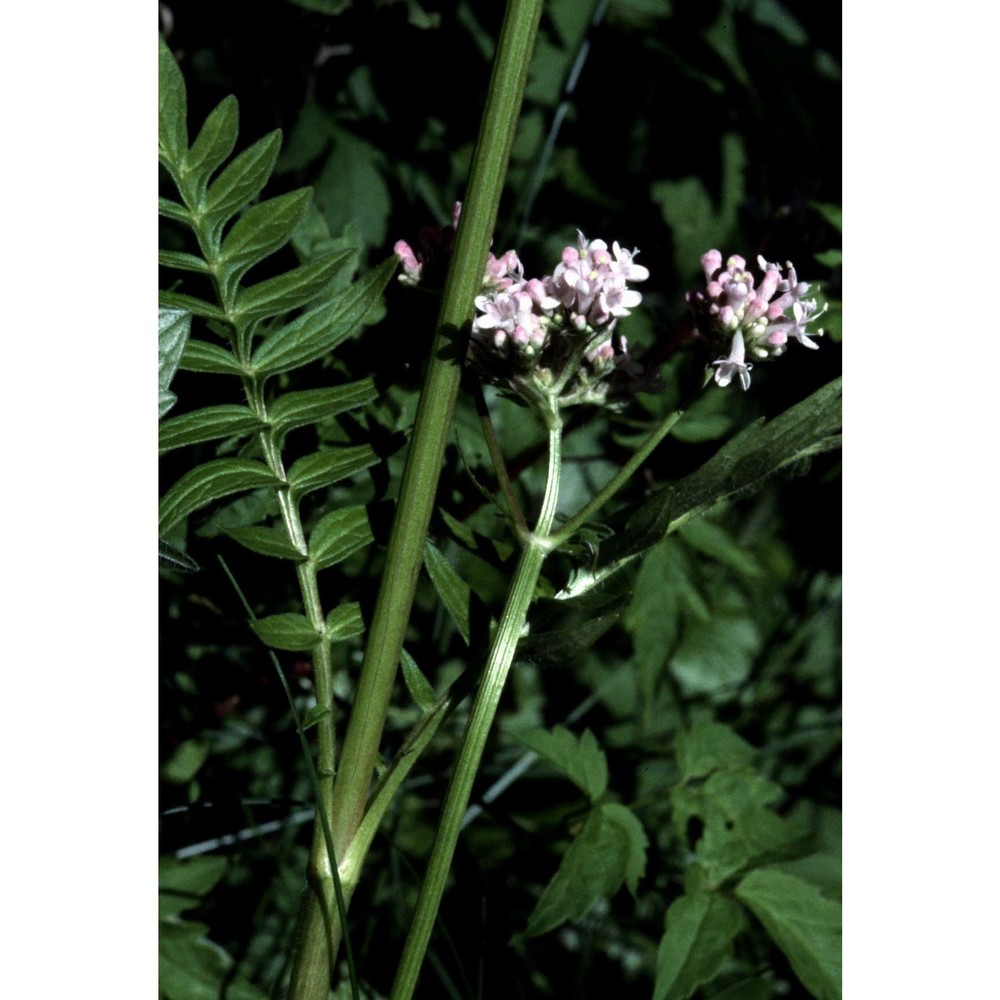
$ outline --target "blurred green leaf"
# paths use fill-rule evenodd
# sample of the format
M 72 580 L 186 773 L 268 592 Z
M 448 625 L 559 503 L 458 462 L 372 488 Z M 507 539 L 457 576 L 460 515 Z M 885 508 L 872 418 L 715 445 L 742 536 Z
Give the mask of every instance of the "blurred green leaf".
M 352 506 L 331 511 L 322 517 L 313 528 L 309 536 L 309 558 L 319 570 L 331 567 L 372 542 L 373 538 L 366 508 L 362 506 Z
M 266 645 L 276 649 L 290 651 L 309 651 L 321 641 L 322 634 L 316 631 L 304 615 L 292 613 L 281 613 L 250 621 L 251 628 Z
M 184 860 L 161 856 L 159 864 L 160 917 L 170 916 L 197 905 L 200 899 L 213 889 L 225 874 L 229 863 L 222 857 L 205 855 Z
M 204 741 L 196 739 L 189 739 L 178 745 L 161 769 L 161 775 L 165 781 L 175 784 L 185 784 L 190 781 L 202 766 L 207 758 L 209 753 L 208 745 Z
M 416 662 L 405 648 L 401 652 L 401 669 L 406 687 L 417 706 L 424 712 L 430 711 L 435 705 L 438 699 L 434 688 L 420 670 Z
M 665 931 L 658 948 L 653 1000 L 688 1000 L 700 986 L 712 981 L 732 954 L 732 940 L 741 929 L 743 921 L 739 907 L 720 893 L 699 892 L 676 899 L 667 911 Z
M 159 532 L 162 536 L 171 528 L 195 511 L 215 500 L 234 493 L 270 485 L 279 486 L 279 480 L 263 462 L 248 459 L 224 458 L 210 461 L 196 467 L 184 475 L 169 489 L 160 501 Z
M 841 1000 L 841 952 L 842 914 L 840 905 L 823 897 L 815 886 L 792 876 L 775 871 L 759 870 L 751 873 L 741 880 L 734 890 L 736 897 L 749 907 L 787 957 L 796 975 L 817 1000 Z
M 608 767 L 605 755 L 592 732 L 588 728 L 578 737 L 561 725 L 557 725 L 550 732 L 542 729 L 518 732 L 513 735 L 521 743 L 538 754 L 564 774 L 586 794 L 593 804 L 607 791 L 608 777 Z
M 763 576 L 763 571 L 756 561 L 744 551 L 739 542 L 723 526 L 706 519 L 688 521 L 679 530 L 678 534 L 685 544 L 704 555 L 728 566 L 742 575 L 752 579 Z
M 323 357 L 360 327 L 370 309 L 378 302 L 385 287 L 397 267 L 398 260 L 394 255 L 363 276 L 328 302 L 307 312 L 292 322 L 270 333 L 254 353 L 252 363 L 254 370 L 260 375 L 272 375 L 291 370 Z
M 190 334 L 191 314 L 185 310 L 165 308 L 161 305 L 159 312 L 158 378 L 159 384 L 159 417 L 163 417 L 176 402 L 176 395 L 169 391 L 170 384 L 180 365 L 182 355 Z
M 688 729 L 679 732 L 676 739 L 676 750 L 679 770 L 683 781 L 704 777 L 721 768 L 741 767 L 752 764 L 757 755 L 757 750 L 727 726 L 701 718 Z
M 815 210 L 833 227 L 839 232 L 842 232 L 842 206 L 838 204 L 825 203 L 812 201 L 808 204 Z
M 469 586 L 430 540 L 426 538 L 424 549 L 424 564 L 430 578 L 449 615 L 466 643 L 470 642 L 470 609 L 472 592 Z
M 160 922 L 159 955 L 159 987 L 161 996 L 169 1000 L 219 1000 L 225 988 L 225 996 L 231 1000 L 267 1000 L 266 995 L 244 979 L 229 980 L 233 963 L 231 957 L 219 946 L 205 937 L 206 926 L 172 918 Z
M 161 425 L 159 435 L 159 454 L 164 454 L 178 447 L 240 434 L 249 434 L 260 429 L 261 425 L 249 408 L 242 405 L 220 405 L 197 410 L 166 421 Z
M 524 935 L 528 938 L 538 936 L 568 921 L 580 921 L 598 898 L 611 896 L 625 883 L 633 893 L 645 869 L 645 856 L 648 840 L 641 824 L 630 810 L 616 803 L 605 803 L 591 809 L 581 830 L 568 849 L 556 873 L 544 891 L 529 919 Z

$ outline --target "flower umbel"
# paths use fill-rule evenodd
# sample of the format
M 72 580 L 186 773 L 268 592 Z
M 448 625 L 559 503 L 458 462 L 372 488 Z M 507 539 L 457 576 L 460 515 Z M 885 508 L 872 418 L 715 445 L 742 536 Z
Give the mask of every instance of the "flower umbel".
M 819 308 L 816 298 L 805 299 L 811 285 L 799 281 L 792 262 L 785 262 L 786 276 L 779 265 L 758 257 L 758 266 L 763 273 L 758 286 L 741 256 L 733 255 L 723 264 L 721 252 L 713 249 L 700 258 L 706 279 L 706 289 L 689 292 L 686 297 L 701 332 L 717 347 L 729 346 L 729 356 L 714 361 L 716 384 L 725 387 L 736 374 L 744 391 L 750 386 L 750 365 L 744 361 L 746 353 L 757 359 L 778 358 L 785 350 L 790 336 L 807 348 L 817 349 L 818 345 L 807 334 L 822 335 L 822 329 L 807 330 L 807 325 L 823 314 L 827 306 Z

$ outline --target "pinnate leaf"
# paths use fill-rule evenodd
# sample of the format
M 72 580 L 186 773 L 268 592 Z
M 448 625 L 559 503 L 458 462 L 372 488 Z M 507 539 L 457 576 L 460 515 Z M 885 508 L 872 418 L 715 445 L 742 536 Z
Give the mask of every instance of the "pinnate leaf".
M 159 531 L 161 536 L 193 512 L 222 497 L 235 493 L 267 486 L 276 486 L 281 483 L 264 463 L 250 459 L 224 458 L 214 460 L 195 467 L 183 476 L 169 489 L 160 502 Z
M 227 318 L 224 310 L 219 306 L 186 294 L 162 289 L 159 294 L 160 307 L 187 310 L 193 314 L 205 318 L 223 321 Z
M 232 160 L 209 186 L 204 202 L 204 213 L 215 243 L 225 223 L 240 209 L 251 202 L 263 189 L 273 170 L 281 145 L 281 130 L 275 130 L 253 144 Z
M 232 374 L 239 375 L 243 374 L 243 370 L 232 353 L 221 346 L 197 340 L 189 340 L 186 345 L 181 360 L 180 367 L 187 371 L 221 374 Z
M 236 144 L 239 118 L 237 100 L 230 94 L 208 115 L 198 135 L 183 160 L 182 173 L 189 203 L 197 205 L 201 202 L 211 176 L 231 154 Z
M 172 267 L 176 269 L 201 273 L 208 273 L 209 269 L 207 264 L 202 258 L 192 254 L 183 252 L 159 250 L 159 264 L 163 266 Z
M 225 529 L 225 534 L 248 549 L 262 555 L 295 560 L 304 560 L 305 556 L 294 547 L 283 530 L 261 526 L 247 526 Z
M 841 1000 L 842 909 L 840 905 L 824 897 L 816 886 L 793 876 L 772 870 L 758 870 L 749 874 L 738 883 L 733 894 L 753 912 L 788 959 L 795 973 L 802 983 L 817 1000 Z
M 232 404 L 203 408 L 166 421 L 160 426 L 159 441 L 159 451 L 161 455 L 177 447 L 255 431 L 262 426 L 248 406 Z
M 292 370 L 322 357 L 330 352 L 341 342 L 359 329 L 369 311 L 379 300 L 398 263 L 396 257 L 390 257 L 326 303 L 307 312 L 300 317 L 269 334 L 253 354 L 252 365 L 258 375 L 268 376 Z
M 223 294 L 235 292 L 236 286 L 250 268 L 264 259 L 288 242 L 311 197 L 310 189 L 300 189 L 267 200 L 251 207 L 237 220 L 221 244 L 218 262 L 218 273 Z
M 377 398 L 378 392 L 371 377 L 341 386 L 286 393 L 278 398 L 269 408 L 269 420 L 276 434 L 280 435 L 292 430 L 367 404 Z
M 186 91 L 182 74 L 171 52 L 161 36 L 159 40 L 159 154 L 162 161 L 173 170 L 178 169 L 187 150 L 187 114 Z
M 293 496 L 299 498 L 314 490 L 326 487 L 376 463 L 379 459 L 370 446 L 365 445 L 315 453 L 304 457 L 295 462 L 288 471 L 287 478 Z
M 544 758 L 564 774 L 586 794 L 592 803 L 597 801 L 607 789 L 608 777 L 608 767 L 605 755 L 591 731 L 587 729 L 578 737 L 560 724 L 549 731 L 538 729 L 515 734 L 518 741 Z
M 339 273 L 350 266 L 356 255 L 351 249 L 332 253 L 285 273 L 258 283 L 242 290 L 238 293 L 233 314 L 247 320 L 269 317 L 293 310 L 309 302 L 326 289 Z
M 251 628 L 266 645 L 276 649 L 290 651 L 309 651 L 322 640 L 322 634 L 315 629 L 304 615 L 292 613 L 284 613 L 269 616 L 251 621 Z
M 611 896 L 625 883 L 633 893 L 645 869 L 645 858 L 648 840 L 640 822 L 630 810 L 618 803 L 605 803 L 591 810 L 581 830 L 567 851 L 555 875 L 544 891 L 529 919 L 524 936 L 531 937 L 544 933 L 567 921 L 579 921 L 598 898 Z
M 732 952 L 733 939 L 742 927 L 743 917 L 738 905 L 722 894 L 710 892 L 698 892 L 675 899 L 667 911 L 665 932 L 659 944 L 653 1000 L 688 1000 L 699 987 L 715 978 Z
M 188 341 L 191 323 L 191 314 L 183 309 L 165 308 L 161 306 L 159 310 L 158 380 L 159 396 L 159 416 L 163 417 L 172 407 L 176 401 L 176 395 L 169 391 L 169 387 L 180 365 L 185 346 Z
M 322 517 L 312 530 L 309 537 L 309 558 L 318 570 L 330 567 L 341 561 L 359 549 L 369 544 L 373 538 L 366 509 L 362 506 L 353 506 L 332 511 Z

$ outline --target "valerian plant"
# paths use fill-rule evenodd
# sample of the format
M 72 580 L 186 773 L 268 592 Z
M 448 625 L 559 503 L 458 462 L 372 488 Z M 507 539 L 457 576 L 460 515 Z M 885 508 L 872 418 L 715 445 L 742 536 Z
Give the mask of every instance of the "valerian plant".
M 187 87 L 174 55 L 160 42 L 160 160 L 164 173 L 159 402 L 166 481 L 160 507 L 160 558 L 172 587 L 215 572 L 207 557 L 225 557 L 208 590 L 170 604 L 171 621 L 208 614 L 202 639 L 183 648 L 191 662 L 272 664 L 280 683 L 260 710 L 174 743 L 163 778 L 187 791 L 186 816 L 200 803 L 206 759 L 227 759 L 249 821 L 240 835 L 186 844 L 161 862 L 161 994 L 172 1000 L 203 996 L 316 998 L 358 996 L 493 995 L 490 985 L 462 983 L 470 939 L 448 904 L 477 858 L 482 876 L 482 956 L 516 958 L 521 995 L 583 995 L 580 976 L 563 982 L 529 961 L 538 938 L 556 939 L 571 964 L 594 952 L 643 997 L 766 996 L 797 989 L 819 998 L 840 997 L 839 813 L 828 804 L 786 792 L 837 749 L 835 578 L 816 573 L 798 609 L 788 599 L 794 568 L 783 543 L 763 529 L 777 517 L 772 484 L 839 446 L 839 378 L 704 452 L 733 426 L 734 382 L 750 394 L 752 370 L 783 357 L 791 341 L 813 350 L 827 306 L 791 265 L 702 252 L 703 285 L 688 292 L 687 348 L 664 358 L 636 348 L 658 279 L 655 256 L 627 244 L 628 217 L 608 242 L 578 233 L 533 274 L 528 241 L 501 252 L 492 245 L 505 183 L 543 10 L 539 0 L 511 0 L 493 57 L 493 72 L 462 198 L 445 226 L 428 226 L 370 267 L 365 242 L 350 226 L 333 236 L 307 187 L 270 195 L 282 139 L 275 131 L 240 150 L 237 100 L 227 96 L 190 136 Z M 243 839 L 264 847 L 279 832 L 246 943 L 227 952 L 182 913 L 239 892 L 241 864 L 224 854 Z M 386 338 L 393 321 L 429 355 L 418 401 Z M 599 4 L 572 30 L 568 5 L 554 4 L 551 17 L 577 46 L 604 14 Z M 441 296 L 436 324 L 417 328 L 419 292 Z M 515 783 L 535 792 L 478 824 Z M 299 844 L 292 819 L 311 800 L 312 839 Z M 178 691 L 195 693 L 194 666 L 173 672 Z M 516 916 L 488 916 L 498 894 L 515 901 Z M 652 481 L 653 464 L 667 448 L 677 468 Z M 239 710 L 236 696 L 215 705 L 221 721 Z M 258 809 L 279 805 L 284 814 L 266 825 Z M 303 748 L 299 764 L 284 750 L 292 735 Z M 745 522 L 738 515 L 748 497 L 761 497 Z

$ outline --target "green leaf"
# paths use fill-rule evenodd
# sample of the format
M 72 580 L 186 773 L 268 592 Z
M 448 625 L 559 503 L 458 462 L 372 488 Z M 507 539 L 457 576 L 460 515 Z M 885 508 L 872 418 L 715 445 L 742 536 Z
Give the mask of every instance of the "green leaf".
M 195 315 L 210 319 L 225 320 L 227 315 L 219 306 L 186 294 L 162 289 L 159 293 L 160 306 L 170 308 L 187 310 Z
M 321 633 L 315 630 L 309 621 L 304 615 L 293 613 L 281 613 L 250 621 L 250 627 L 266 645 L 276 649 L 290 651 L 309 651 L 320 642 L 323 637 Z
M 305 560 L 305 556 L 294 547 L 283 530 L 260 526 L 246 526 L 224 529 L 226 535 L 253 552 L 270 557 L 290 559 L 297 561 Z
M 350 249 L 329 254 L 285 273 L 258 283 L 240 291 L 237 296 L 233 314 L 247 320 L 269 317 L 298 308 L 315 298 L 326 289 L 339 273 L 351 265 L 356 255 Z
M 234 356 L 230 351 L 218 345 L 196 340 L 189 340 L 186 345 L 180 363 L 181 370 L 218 374 L 229 374 L 240 375 L 245 374 Z
M 515 739 L 548 761 L 564 774 L 586 794 L 593 804 L 606 792 L 608 780 L 608 767 L 605 755 L 591 731 L 587 729 L 578 737 L 559 724 L 550 731 L 540 729 L 515 733 Z
M 471 589 L 447 560 L 429 539 L 425 539 L 424 564 L 437 593 L 458 630 L 467 644 L 470 640 L 470 619 Z
M 189 204 L 199 205 L 202 201 L 212 175 L 232 153 L 237 140 L 239 116 L 237 100 L 229 94 L 207 117 L 198 135 L 184 159 L 181 170 Z
M 161 35 L 159 41 L 159 153 L 161 160 L 175 170 L 179 167 L 187 150 L 187 108 L 185 84 L 180 69 Z
M 164 422 L 160 427 L 159 440 L 159 451 L 161 455 L 177 447 L 240 434 L 248 434 L 258 430 L 263 426 L 247 405 L 219 405 L 194 411 Z
M 208 756 L 209 750 L 207 743 L 197 739 L 188 739 L 179 744 L 161 768 L 161 775 L 165 781 L 175 784 L 185 784 L 191 780 L 204 763 Z
M 732 953 L 732 942 L 744 922 L 740 908 L 727 897 L 717 893 L 699 892 L 676 899 L 667 911 L 665 932 L 658 947 L 656 975 L 653 1000 L 688 1000 L 700 986 L 714 979 Z
M 200 897 L 206 896 L 225 874 L 229 863 L 223 857 L 204 855 L 199 857 L 183 860 L 163 856 L 159 863 L 160 917 L 170 916 L 197 905 Z
M 207 264 L 202 258 L 192 254 L 183 252 L 159 250 L 159 265 L 171 267 L 176 269 L 201 273 L 209 273 L 209 268 Z
M 759 421 L 746 428 L 727 443 L 696 472 L 650 498 L 629 520 L 625 529 L 607 541 L 599 551 L 599 563 L 606 565 L 642 551 L 692 518 L 705 512 L 721 500 L 753 492 L 776 473 L 813 455 L 838 447 L 840 443 L 842 380 L 837 378 L 769 422 Z
M 325 637 L 328 641 L 342 641 L 363 634 L 365 627 L 359 604 L 352 602 L 333 609 L 326 617 L 324 633 Z
M 338 563 L 372 542 L 373 538 L 366 508 L 362 506 L 353 506 L 332 511 L 322 517 L 313 528 L 309 536 L 309 558 L 317 570 L 325 569 Z
M 301 727 L 301 731 L 304 732 L 315 726 L 320 720 L 331 714 L 331 710 L 329 706 L 314 705 L 308 711 L 302 721 Z
M 253 355 L 252 366 L 258 375 L 268 376 L 292 370 L 320 358 L 329 353 L 342 341 L 359 329 L 370 309 L 380 300 L 382 293 L 398 264 L 398 259 L 393 256 L 363 276 L 328 302 L 307 312 L 301 317 L 269 334 Z
M 259 140 L 242 152 L 227 165 L 209 187 L 203 203 L 203 214 L 210 223 L 212 235 L 216 243 L 223 226 L 237 211 L 252 201 L 263 189 L 273 170 L 281 145 L 281 130 L 275 130 Z
M 224 496 L 269 485 L 277 487 L 281 483 L 267 466 L 257 460 L 226 458 L 209 461 L 194 468 L 180 478 L 160 500 L 159 533 L 164 536 L 167 531 L 193 512 Z
M 230 979 L 233 960 L 222 948 L 205 937 L 206 925 L 182 921 L 178 918 L 173 917 L 160 921 L 159 948 L 159 987 L 161 998 L 168 1000 L 216 1000 L 224 994 L 229 1000 L 267 1000 L 265 994 L 242 978 Z
M 183 572 L 197 572 L 201 569 L 198 564 L 184 552 L 162 539 L 158 539 L 158 557 L 160 566 L 165 568 Z
M 742 767 L 750 764 L 757 758 L 757 750 L 726 725 L 703 719 L 695 722 L 690 729 L 680 731 L 676 738 L 676 751 L 679 770 L 683 781 L 704 777 L 717 770 L 724 768 Z
M 334 451 L 324 451 L 305 456 L 294 463 L 288 472 L 287 479 L 293 497 L 297 499 L 317 489 L 324 488 L 374 464 L 378 461 L 378 457 L 369 445 L 343 448 Z
M 580 921 L 598 898 L 611 896 L 626 882 L 633 893 L 645 869 L 645 856 L 648 840 L 640 822 L 627 807 L 614 803 L 605 803 L 591 810 L 580 832 L 567 851 L 556 873 L 544 891 L 529 919 L 524 935 L 531 938 L 553 929 L 566 921 Z
M 272 198 L 251 207 L 237 220 L 221 244 L 218 260 L 218 273 L 223 301 L 236 290 L 236 286 L 251 267 L 263 260 L 288 242 L 312 196 L 311 191 L 305 188 Z
M 820 214 L 823 219 L 839 232 L 842 232 L 842 206 L 834 203 L 827 203 L 811 201 L 810 206 Z
M 841 982 L 842 911 L 840 905 L 823 897 L 816 887 L 800 879 L 775 871 L 759 870 L 751 873 L 741 880 L 733 893 L 753 912 L 788 959 L 795 973 L 802 983 L 817 1000 L 841 1000 Z
M 425 712 L 430 711 L 435 705 L 438 699 L 433 687 L 419 668 L 416 662 L 405 648 L 401 652 L 401 659 L 400 663 L 404 681 L 409 692 L 417 706 Z
M 292 430 L 367 404 L 379 396 L 372 377 L 359 381 L 335 387 L 287 393 L 279 397 L 269 408 L 269 421 L 278 436 Z
M 159 199 L 159 214 L 165 217 L 185 224 L 190 226 L 192 221 L 190 213 L 184 206 L 170 199 L 165 198 L 161 196 Z
M 722 526 L 705 519 L 690 521 L 680 528 L 679 535 L 686 544 L 697 551 L 730 567 L 745 576 L 751 578 L 758 578 L 763 575 L 762 569 L 741 547 L 739 542 Z
M 595 592 L 565 600 L 539 601 L 532 616 L 532 632 L 520 638 L 515 657 L 520 661 L 526 661 L 545 666 L 560 666 L 572 662 L 574 658 L 594 644 L 618 619 L 627 601 L 627 596 Z
M 185 310 L 165 308 L 161 306 L 159 310 L 159 338 L 158 359 L 159 417 L 163 417 L 172 407 L 176 401 L 176 395 L 169 391 L 170 384 L 180 365 L 185 346 L 188 341 L 191 324 L 191 314 Z

